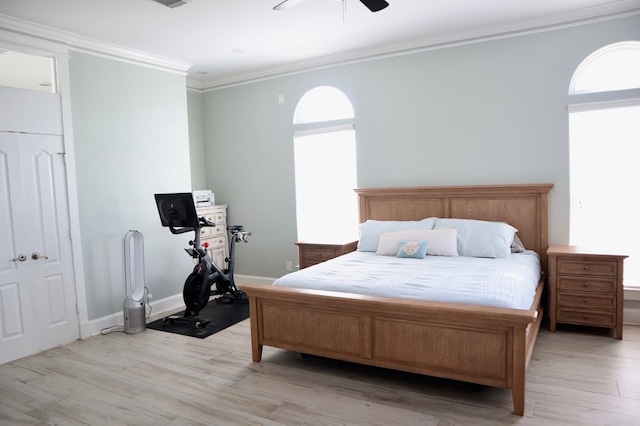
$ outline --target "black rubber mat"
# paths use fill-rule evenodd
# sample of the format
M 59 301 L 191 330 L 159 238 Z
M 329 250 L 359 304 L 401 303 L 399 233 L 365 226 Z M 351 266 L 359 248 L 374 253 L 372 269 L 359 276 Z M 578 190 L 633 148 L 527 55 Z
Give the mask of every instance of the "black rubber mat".
M 200 312 L 198 316 L 200 321 L 210 321 L 205 327 L 197 327 L 193 321 L 182 321 L 184 310 L 169 317 L 160 319 L 147 324 L 147 328 L 162 331 L 200 338 L 206 338 L 228 327 L 246 319 L 249 317 L 249 307 L 248 300 L 243 299 L 221 299 L 226 302 L 231 300 L 231 303 L 221 303 L 214 300 L 209 301 L 205 307 Z

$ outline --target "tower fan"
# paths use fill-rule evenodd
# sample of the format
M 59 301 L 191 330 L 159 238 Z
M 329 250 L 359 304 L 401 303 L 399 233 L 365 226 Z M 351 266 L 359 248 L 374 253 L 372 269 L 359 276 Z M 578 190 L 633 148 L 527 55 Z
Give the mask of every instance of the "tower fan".
M 145 283 L 144 264 L 144 242 L 143 235 L 139 232 L 135 230 L 131 230 L 124 236 L 124 289 L 125 297 L 123 306 L 124 326 L 124 333 L 133 334 L 143 332 L 146 328 L 146 319 L 145 310 L 147 295 Z

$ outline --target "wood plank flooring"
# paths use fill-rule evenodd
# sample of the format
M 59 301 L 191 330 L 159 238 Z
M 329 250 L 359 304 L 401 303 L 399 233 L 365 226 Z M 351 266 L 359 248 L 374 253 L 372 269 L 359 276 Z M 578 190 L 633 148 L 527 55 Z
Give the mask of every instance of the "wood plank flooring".
M 144 333 L 129 335 L 119 332 L 96 336 L 0 366 L 0 425 L 158 425 L 181 426 L 208 425 L 422 425 L 640 425 L 640 327 L 625 325 L 623 342 L 612 338 L 607 331 L 562 327 L 554 334 L 542 329 L 529 368 L 525 417 L 513 416 L 511 395 L 508 391 L 311 357 L 302 357 L 286 351 L 265 347 L 262 363 L 251 363 L 249 319 L 205 339 L 192 338 L 148 329 Z

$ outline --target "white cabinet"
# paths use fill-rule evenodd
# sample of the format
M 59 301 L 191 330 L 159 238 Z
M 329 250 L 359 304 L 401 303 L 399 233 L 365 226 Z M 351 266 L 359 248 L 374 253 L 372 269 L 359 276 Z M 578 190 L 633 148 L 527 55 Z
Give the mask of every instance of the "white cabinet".
M 204 247 L 207 242 L 208 244 L 207 250 L 209 255 L 221 270 L 227 268 L 226 260 L 229 256 L 228 248 L 227 219 L 227 204 L 220 205 L 202 206 L 196 208 L 198 217 L 204 217 L 209 221 L 215 223 L 215 227 L 203 227 L 200 232 L 201 244 Z

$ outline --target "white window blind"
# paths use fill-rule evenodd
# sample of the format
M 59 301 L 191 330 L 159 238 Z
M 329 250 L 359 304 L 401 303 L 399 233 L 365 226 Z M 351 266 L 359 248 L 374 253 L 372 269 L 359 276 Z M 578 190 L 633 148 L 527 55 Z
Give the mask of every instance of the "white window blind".
M 299 132 L 294 137 L 295 176 L 296 190 L 297 228 L 299 240 L 320 242 L 327 241 L 341 241 L 345 239 L 358 239 L 357 226 L 358 222 L 357 211 L 357 198 L 354 190 L 357 186 L 355 132 L 352 126 L 343 126 L 339 128 L 324 129 L 318 132 Z

